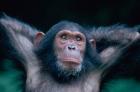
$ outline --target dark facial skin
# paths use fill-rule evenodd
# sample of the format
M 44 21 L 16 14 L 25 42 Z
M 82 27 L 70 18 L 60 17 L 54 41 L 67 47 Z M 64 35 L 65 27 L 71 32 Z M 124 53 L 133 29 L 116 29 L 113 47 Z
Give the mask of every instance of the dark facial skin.
M 63 70 L 70 71 L 68 72 L 73 71 L 77 72 L 80 71 L 81 71 L 82 64 L 85 50 L 86 44 L 86 40 L 85 36 L 81 33 L 77 31 L 73 32 L 70 30 L 63 30 L 59 32 L 58 32 L 55 38 L 54 42 L 54 46 L 55 52 L 57 59 L 57 63 L 59 67 Z

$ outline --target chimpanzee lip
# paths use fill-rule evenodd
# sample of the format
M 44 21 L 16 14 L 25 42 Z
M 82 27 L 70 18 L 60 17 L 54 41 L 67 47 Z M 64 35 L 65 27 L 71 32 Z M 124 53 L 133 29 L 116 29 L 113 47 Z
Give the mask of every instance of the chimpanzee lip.
M 80 62 L 78 59 L 72 58 L 65 58 L 67 59 L 63 59 L 64 64 L 65 63 L 76 64 L 78 64 L 79 66 Z

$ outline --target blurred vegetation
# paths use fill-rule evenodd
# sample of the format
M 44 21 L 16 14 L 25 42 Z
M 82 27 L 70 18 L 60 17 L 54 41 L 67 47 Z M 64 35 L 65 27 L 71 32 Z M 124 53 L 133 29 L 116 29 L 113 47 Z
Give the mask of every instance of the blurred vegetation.
M 113 80 L 109 81 L 103 89 L 102 92 L 140 92 L 140 82 L 137 81 L 132 79 L 116 79 L 118 80 Z
M 5 59 L 7 60 L 0 61 L 0 92 L 23 92 L 24 88 L 25 79 L 23 78 L 25 78 L 24 71 L 20 68 L 22 67 L 18 67 L 21 66 L 16 63 L 12 61 Z

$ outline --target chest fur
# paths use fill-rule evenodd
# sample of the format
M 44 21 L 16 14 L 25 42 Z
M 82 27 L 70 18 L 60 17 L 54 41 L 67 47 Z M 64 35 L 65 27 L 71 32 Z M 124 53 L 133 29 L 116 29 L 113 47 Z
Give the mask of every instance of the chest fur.
M 38 86 L 38 88 L 39 88 L 37 92 L 99 92 L 100 78 L 101 77 L 97 74 L 93 75 L 90 75 L 83 78 L 77 81 L 75 81 L 71 83 L 58 83 L 55 81 L 51 79 L 44 81 L 45 82 Z

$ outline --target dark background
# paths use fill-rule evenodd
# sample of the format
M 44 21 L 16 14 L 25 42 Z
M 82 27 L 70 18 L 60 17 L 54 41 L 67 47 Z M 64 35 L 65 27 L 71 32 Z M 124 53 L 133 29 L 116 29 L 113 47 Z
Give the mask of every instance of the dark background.
M 140 24 L 140 0 L 0 0 L 0 10 L 1 12 L 5 12 L 8 15 L 16 18 L 34 26 L 42 30 L 48 30 L 48 28 L 59 21 L 64 20 L 69 20 L 80 23 L 81 24 L 89 26 L 100 26 L 116 24 L 116 23 L 127 24 L 127 25 L 132 26 Z
M 126 24 L 130 26 L 140 25 L 140 0 L 0 0 L 0 12 L 4 12 L 8 15 L 14 17 L 18 19 L 34 26 L 41 30 L 46 31 L 53 25 L 58 22 L 62 20 L 69 20 L 77 22 L 83 25 L 90 26 L 107 26 L 112 25 L 117 23 Z M 16 66 L 14 62 L 10 61 L 6 60 L 8 61 L 0 61 L 0 66 L 4 66 L 0 68 L 0 92 L 22 92 L 23 86 L 25 81 L 21 81 L 23 80 L 21 77 L 25 76 L 24 72 L 19 70 L 19 67 L 15 68 Z M 131 80 L 129 79 L 123 80 L 119 79 L 121 80 L 114 80 L 109 82 L 106 87 L 107 89 L 103 92 L 140 92 L 140 87 L 139 83 L 136 82 L 138 81 Z M 0 44 L 0 46 L 4 46 L 2 45 Z M 133 68 L 132 71 L 133 73 Z M 112 84 L 114 85 L 109 85 Z

